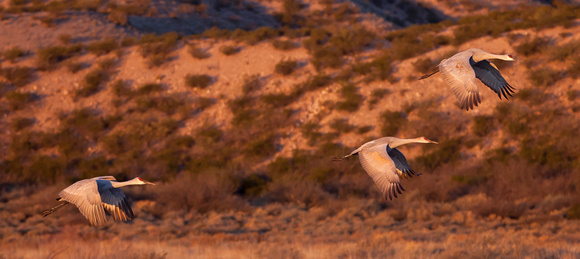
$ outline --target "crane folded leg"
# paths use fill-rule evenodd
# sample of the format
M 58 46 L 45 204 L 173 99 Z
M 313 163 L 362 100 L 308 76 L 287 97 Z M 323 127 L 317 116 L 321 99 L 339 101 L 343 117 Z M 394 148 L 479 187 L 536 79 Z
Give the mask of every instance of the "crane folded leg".
M 64 202 L 54 207 L 43 211 L 42 213 L 43 217 L 45 217 L 51 214 L 55 211 L 64 206 L 67 204 L 69 204 L 69 202 L 65 201 Z

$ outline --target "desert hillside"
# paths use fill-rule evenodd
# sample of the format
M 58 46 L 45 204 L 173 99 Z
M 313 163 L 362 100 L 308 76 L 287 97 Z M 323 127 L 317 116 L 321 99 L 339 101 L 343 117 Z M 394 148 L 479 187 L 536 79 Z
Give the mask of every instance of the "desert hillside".
M 13 0 L 0 2 L 0 223 L 0 258 L 129 258 L 387 258 L 437 257 L 442 258 L 575 258 L 580 256 L 580 142 L 576 136 L 580 130 L 580 5 L 573 1 L 445 1 L 441 0 L 395 1 L 166 1 Z M 507 101 L 478 81 L 482 104 L 470 111 L 462 110 L 440 73 L 420 81 L 419 76 L 432 72 L 441 60 L 470 47 L 517 57 L 515 62 L 493 61 L 507 81 L 517 90 Z M 111 174 L 121 182 L 139 176 L 158 185 L 123 187 L 137 218 L 125 224 L 110 220 L 103 226 L 93 228 L 72 204 L 43 219 L 41 212 L 55 205 L 58 192 L 77 180 Z M 384 136 L 411 138 L 424 136 L 440 144 L 413 144 L 400 147 L 414 170 L 422 175 L 401 181 L 406 191 L 395 200 L 387 201 L 355 157 L 339 162 L 331 158 L 346 155 L 365 142 Z

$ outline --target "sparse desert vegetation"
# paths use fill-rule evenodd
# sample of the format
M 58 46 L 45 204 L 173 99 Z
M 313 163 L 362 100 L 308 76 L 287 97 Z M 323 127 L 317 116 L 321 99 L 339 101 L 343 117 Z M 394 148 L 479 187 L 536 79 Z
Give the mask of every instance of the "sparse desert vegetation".
M 50 25 L 46 30 L 55 30 L 85 13 L 128 31 L 123 37 L 111 37 L 106 30 L 91 40 L 72 31 L 59 32 L 41 44 L 6 45 L 0 52 L 0 216 L 0 258 L 78 257 L 219 258 L 439 258 L 472 257 L 513 258 L 578 257 L 580 221 L 580 142 L 574 137 L 578 131 L 580 56 L 579 6 L 560 2 L 505 7 L 486 3 L 437 1 L 439 11 L 405 1 L 385 1 L 385 9 L 400 5 L 404 16 L 369 12 L 366 6 L 375 4 L 295 1 L 269 2 L 223 1 L 211 6 L 196 1 L 184 3 L 173 11 L 142 0 L 128 4 L 94 1 L 51 2 L 13 0 L 0 10 L 0 18 Z M 491 91 L 481 90 L 483 102 L 471 112 L 461 111 L 440 74 L 435 74 L 430 82 L 416 80 L 417 75 L 432 72 L 438 62 L 461 50 L 474 47 L 499 53 L 516 53 L 522 62 L 496 63 L 508 81 L 518 90 L 510 100 L 500 99 Z M 110 222 L 101 227 L 91 227 L 73 205 L 43 219 L 39 212 L 53 205 L 59 191 L 76 180 L 103 175 L 114 175 L 119 181 L 139 176 L 158 185 L 125 189 L 137 217 L 129 224 Z M 440 144 L 402 147 L 410 165 L 421 175 L 401 180 L 406 191 L 395 201 L 385 201 L 370 177 L 365 173 L 356 157 L 333 163 L 331 157 L 344 156 L 363 143 L 382 136 L 426 137 Z M 187 33 L 164 30 L 152 34 L 151 19 L 162 25 L 182 21 Z M 212 25 L 200 31 L 190 30 L 185 21 L 196 20 L 200 27 Z M 245 25 L 249 15 L 260 15 L 253 25 Z M 473 14 L 456 17 L 462 7 Z M 443 21 L 438 12 L 455 18 Z

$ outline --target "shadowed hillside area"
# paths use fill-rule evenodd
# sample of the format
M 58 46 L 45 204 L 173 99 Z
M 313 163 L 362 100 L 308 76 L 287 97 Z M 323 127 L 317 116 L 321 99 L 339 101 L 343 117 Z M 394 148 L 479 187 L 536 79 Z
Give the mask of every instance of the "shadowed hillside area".
M 433 258 L 580 258 L 580 139 L 576 137 L 580 129 L 580 5 L 574 1 L 451 1 L 443 0 L 311 1 L 285 0 L 255 1 L 234 0 L 128 1 L 75 0 L 3 0 L 0 5 L 0 258 Z M 420 82 L 419 76 L 433 72 L 440 61 L 470 47 L 493 53 L 514 55 L 516 62 L 492 60 L 516 92 L 508 101 L 477 81 L 482 103 L 470 112 L 462 109 L 440 72 Z M 57 205 L 58 192 L 78 180 L 112 174 L 119 182 L 140 177 L 157 185 L 122 187 L 137 217 L 126 224 L 108 220 L 103 226 L 93 226 L 70 204 L 43 219 L 41 211 Z M 405 192 L 388 202 L 354 156 L 339 162 L 331 158 L 345 156 L 365 142 L 384 136 L 411 138 L 423 136 L 440 144 L 411 144 L 400 147 L 413 169 L 422 175 L 402 180 Z

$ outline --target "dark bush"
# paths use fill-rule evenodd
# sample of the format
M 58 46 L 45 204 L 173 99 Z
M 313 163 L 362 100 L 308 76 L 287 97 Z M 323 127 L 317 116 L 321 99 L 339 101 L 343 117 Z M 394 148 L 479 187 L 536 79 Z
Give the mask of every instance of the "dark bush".
M 481 137 L 483 137 L 489 134 L 494 128 L 493 117 L 489 116 L 482 115 L 478 115 L 473 117 L 473 123 L 472 130 L 475 135 Z
M 204 89 L 209 86 L 212 82 L 212 78 L 209 76 L 205 74 L 188 74 L 185 79 L 186 85 L 187 85 L 193 88 L 199 88 Z
M 528 77 L 532 82 L 535 86 L 550 86 L 560 79 L 562 79 L 562 72 L 553 70 L 549 68 L 545 67 L 541 67 L 543 68 L 532 69 L 534 70 L 529 70 L 528 75 Z
M 387 110 L 380 115 L 380 119 L 382 123 L 381 130 L 381 136 L 396 136 L 400 128 L 406 124 L 407 120 L 406 116 L 403 112 L 389 111 Z
M 143 36 L 140 40 L 140 50 L 142 57 L 146 58 L 148 63 L 149 67 L 156 67 L 161 65 L 169 60 L 169 55 L 175 46 L 179 38 L 178 34 L 174 32 L 170 32 L 157 37 L 153 34 L 147 34 Z
M 352 131 L 356 128 L 354 125 L 349 124 L 347 119 L 334 119 L 329 125 L 330 127 L 338 132 L 344 133 L 348 133 Z
M 3 55 L 5 59 L 9 60 L 11 63 L 15 63 L 17 58 L 22 57 L 25 55 L 25 52 L 20 48 L 16 46 L 4 51 Z
M 415 158 L 415 162 L 419 165 L 429 170 L 433 170 L 442 165 L 443 164 L 451 164 L 456 161 L 460 159 L 460 153 L 463 139 L 459 138 L 452 138 L 442 142 L 438 145 L 425 145 L 425 149 L 429 149 L 434 150 L 428 154 L 419 156 L 420 157 Z
M 96 55 L 96 56 L 100 56 L 106 54 L 107 54 L 116 49 L 120 47 L 117 41 L 113 38 L 107 38 L 102 41 L 98 42 L 94 42 L 88 45 L 87 50 L 88 48 L 88 51 Z
M 368 102 L 370 111 L 371 110 L 375 108 L 373 107 L 381 100 L 386 96 L 390 94 L 392 92 L 388 89 L 384 88 L 378 88 L 373 90 L 371 94 L 371 97 Z
M 38 60 L 37 61 L 37 68 L 40 70 L 50 70 L 54 69 L 55 65 L 62 61 L 71 57 L 75 54 L 80 52 L 82 49 L 82 45 L 74 45 L 67 47 L 62 46 L 48 47 L 42 48 L 37 51 Z
M 265 191 L 266 192 L 269 179 L 264 175 L 256 174 L 252 174 L 242 180 L 238 189 L 236 192 L 244 196 L 257 197 Z
M 111 86 L 112 91 L 116 96 L 120 97 L 124 97 L 131 96 L 134 94 L 132 89 L 130 87 L 125 81 L 121 80 L 117 80 L 113 82 Z
M 95 69 L 87 74 L 84 79 L 84 84 L 81 88 L 76 91 L 75 97 L 87 97 L 92 95 L 98 92 L 101 85 L 105 83 L 109 80 L 109 75 L 107 71 L 100 69 Z
M 298 47 L 297 44 L 290 40 L 284 40 L 274 39 L 272 42 L 273 47 L 277 49 L 286 51 L 289 50 L 294 49 Z
M 18 110 L 22 109 L 28 104 L 33 101 L 35 101 L 38 97 L 38 96 L 32 93 L 22 93 L 14 91 L 9 91 L 4 94 L 5 97 L 8 102 L 9 105 L 11 110 Z
M 319 71 L 325 68 L 340 68 L 343 64 L 343 60 L 342 53 L 338 49 L 331 47 L 322 47 L 314 50 L 312 54 L 312 58 L 311 62 L 314 67 Z
M 364 97 L 358 93 L 358 89 L 354 84 L 350 83 L 345 83 L 340 90 L 342 99 L 336 103 L 336 108 L 343 111 L 354 112 L 358 110 L 364 99 Z
M 435 61 L 430 58 L 420 58 L 413 62 L 413 67 L 415 71 L 419 73 L 424 74 L 432 72 L 436 69 L 436 65 L 441 61 Z
M 160 92 L 164 90 L 164 88 L 161 84 L 153 83 L 148 83 L 146 84 L 145 84 L 137 90 L 137 94 L 141 95 L 145 95 L 150 94 L 156 92 Z
M 549 44 L 549 39 L 544 37 L 537 37 L 532 40 L 526 39 L 526 41 L 522 43 L 515 48 L 517 52 L 525 56 L 529 56 L 535 54 L 540 53 L 546 50 Z
M 35 119 L 33 118 L 19 117 L 15 117 L 17 118 L 12 118 L 10 123 L 10 127 L 12 131 L 20 131 L 28 127 L 29 127 L 35 123 Z
M 297 62 L 294 60 L 281 60 L 275 67 L 275 72 L 282 75 L 290 75 L 295 70 L 297 66 Z
M 0 76 L 4 77 L 7 81 L 18 87 L 21 87 L 29 83 L 33 76 L 33 71 L 31 68 L 27 67 L 23 67 L 15 66 L 17 67 L 0 68 Z
M 197 59 L 206 59 L 210 57 L 210 54 L 205 51 L 202 49 L 195 46 L 195 44 L 190 44 L 189 47 L 189 52 L 191 55 L 193 57 Z
M 248 94 L 261 88 L 260 76 L 259 74 L 255 74 L 253 75 L 245 75 L 244 78 L 244 82 L 242 86 L 242 91 L 244 94 Z
M 238 53 L 239 50 L 238 47 L 231 45 L 222 45 L 219 49 L 219 51 L 223 54 L 227 56 L 233 55 L 237 53 Z

